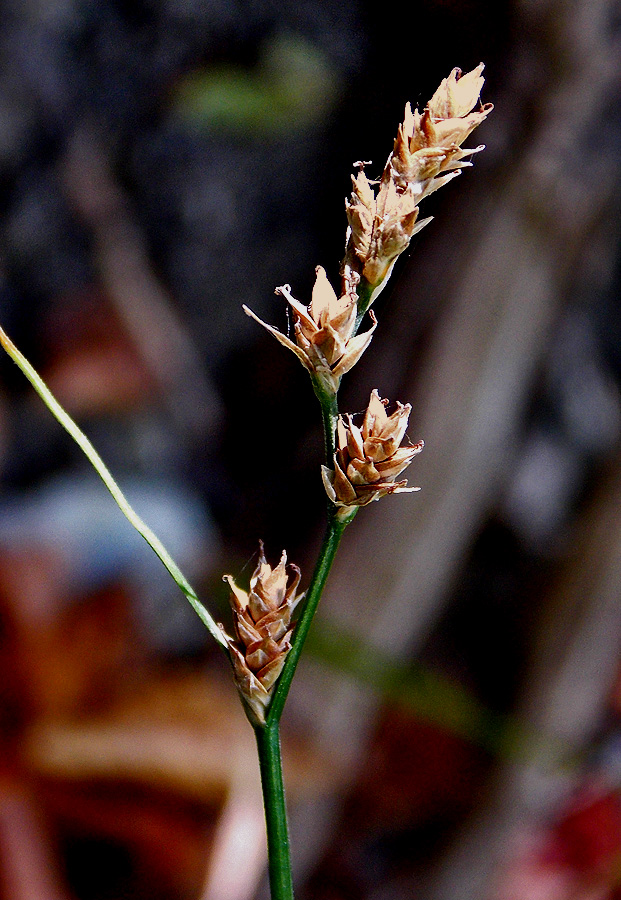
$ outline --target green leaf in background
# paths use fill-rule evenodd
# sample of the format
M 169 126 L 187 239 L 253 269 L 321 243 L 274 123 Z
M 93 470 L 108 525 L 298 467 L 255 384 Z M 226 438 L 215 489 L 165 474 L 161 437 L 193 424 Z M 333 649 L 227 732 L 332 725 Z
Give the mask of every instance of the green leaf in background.
M 173 98 L 172 111 L 184 119 L 213 130 L 255 132 L 266 134 L 300 130 L 325 116 L 337 98 L 341 87 L 339 74 L 323 52 L 313 44 L 299 36 L 280 34 L 265 44 L 258 63 L 254 69 L 228 64 L 210 65 L 189 74 L 177 85 Z
M 487 708 L 465 687 L 443 673 L 427 668 L 420 664 L 397 659 L 371 646 L 352 633 L 338 630 L 317 620 L 307 639 L 307 650 L 314 658 L 380 695 L 386 701 L 408 710 L 418 718 L 436 725 L 471 742 L 497 757 L 526 761 L 543 757 L 562 761 L 568 768 L 577 765 L 577 760 L 567 758 L 565 742 L 556 736 L 536 730 L 517 716 L 497 713 Z

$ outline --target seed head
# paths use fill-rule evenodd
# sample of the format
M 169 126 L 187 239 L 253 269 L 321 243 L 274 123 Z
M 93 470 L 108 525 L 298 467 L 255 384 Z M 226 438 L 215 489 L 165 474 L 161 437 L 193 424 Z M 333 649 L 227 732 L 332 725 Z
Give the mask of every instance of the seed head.
M 287 565 L 287 557 L 284 550 L 279 563 L 274 569 L 266 561 L 263 545 L 260 541 L 259 562 L 250 580 L 250 590 L 247 592 L 237 587 L 231 575 L 224 576 L 231 589 L 230 601 L 233 612 L 236 640 L 223 631 L 229 648 L 236 684 L 254 724 L 264 724 L 266 711 L 270 701 L 274 686 L 283 668 L 287 654 L 291 648 L 289 640 L 292 631 L 291 614 L 305 594 L 295 594 L 301 578 L 300 568 L 292 564 Z
M 378 392 L 374 390 L 371 395 L 361 428 L 355 424 L 351 415 L 339 418 L 337 433 L 338 449 L 334 456 L 334 470 L 322 466 L 324 486 L 329 497 L 337 506 L 347 508 L 365 505 L 387 494 L 393 493 L 417 491 L 418 487 L 408 488 L 405 480 L 396 483 L 396 478 L 423 449 L 423 442 L 404 447 L 400 446 L 406 432 L 411 406 L 398 403 L 394 412 L 389 416 L 386 412 L 387 401 L 380 400 Z
M 346 292 L 339 299 L 328 280 L 324 269 L 318 265 L 310 305 L 306 307 L 294 298 L 289 285 L 280 286 L 275 292 L 284 296 L 293 311 L 295 342 L 257 317 L 248 307 L 244 306 L 244 311 L 267 329 L 282 344 L 292 350 L 308 371 L 317 377 L 327 392 L 336 393 L 341 377 L 353 367 L 369 344 L 377 323 L 374 315 L 372 327 L 365 333 L 353 336 L 357 311 L 357 297 L 354 291 Z
M 481 75 L 483 63 L 462 77 L 460 69 L 454 69 L 435 92 L 422 114 L 406 105 L 404 120 L 399 127 L 393 150 L 387 162 L 378 187 L 365 176 L 362 163 L 357 177 L 352 176 L 353 190 L 346 206 L 349 225 L 347 246 L 343 269 L 354 268 L 375 288 L 374 297 L 388 277 L 396 259 L 407 247 L 413 235 L 422 229 L 431 219 L 418 221 L 418 205 L 422 199 L 458 175 L 460 169 L 472 164 L 463 159 L 484 148 L 461 149 L 462 143 L 490 112 L 493 105 L 487 104 L 474 112 L 484 81 Z

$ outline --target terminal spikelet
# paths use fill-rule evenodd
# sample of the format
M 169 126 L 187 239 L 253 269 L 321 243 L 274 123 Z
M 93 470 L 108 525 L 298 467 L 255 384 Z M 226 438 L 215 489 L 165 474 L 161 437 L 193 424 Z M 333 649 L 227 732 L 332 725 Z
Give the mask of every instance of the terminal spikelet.
M 428 223 L 430 219 L 418 221 L 418 205 L 422 199 L 457 176 L 461 169 L 472 164 L 463 160 L 484 148 L 462 149 L 462 143 L 490 112 L 493 105 L 487 104 L 474 111 L 484 82 L 481 64 L 464 76 L 457 68 L 443 81 L 422 113 L 406 104 L 404 120 L 399 127 L 393 150 L 387 162 L 378 187 L 366 177 L 362 162 L 358 174 L 352 177 L 353 191 L 346 205 L 349 228 L 343 270 L 354 269 L 374 288 L 373 298 L 385 282 L 397 257 L 406 249 L 412 237 Z

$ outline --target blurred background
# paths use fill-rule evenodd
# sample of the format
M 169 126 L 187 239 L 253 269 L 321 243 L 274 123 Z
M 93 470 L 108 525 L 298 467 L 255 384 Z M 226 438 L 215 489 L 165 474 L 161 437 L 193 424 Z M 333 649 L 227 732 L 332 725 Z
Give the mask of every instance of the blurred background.
M 375 307 L 381 325 L 367 354 L 342 386 L 341 409 L 364 410 L 371 389 L 413 405 L 409 437 L 427 444 L 408 474 L 421 493 L 386 499 L 362 511 L 346 534 L 282 723 L 299 900 L 619 900 L 621 896 L 621 336 L 620 288 L 621 9 L 613 0 L 421 0 L 401 10 L 367 0 L 248 0 L 4 0 L 0 8 L 0 321 L 94 442 L 137 509 L 167 545 L 216 617 L 227 622 L 223 571 L 244 583 L 254 568 L 259 537 L 273 563 L 285 546 L 308 580 L 324 522 L 319 411 L 303 368 L 240 310 L 243 302 L 283 330 L 288 320 L 274 287 L 285 282 L 307 304 L 318 263 L 336 285 L 345 232 L 344 201 L 354 160 L 373 160 L 369 174 L 380 174 L 407 100 L 422 107 L 451 68 L 487 63 L 483 98 L 496 108 L 473 138 L 488 147 L 459 179 L 424 202 L 422 214 L 436 219 L 413 243 Z M 263 822 L 254 747 L 224 660 L 175 586 L 8 358 L 0 359 L 0 898 L 6 900 L 263 900 L 267 897 Z

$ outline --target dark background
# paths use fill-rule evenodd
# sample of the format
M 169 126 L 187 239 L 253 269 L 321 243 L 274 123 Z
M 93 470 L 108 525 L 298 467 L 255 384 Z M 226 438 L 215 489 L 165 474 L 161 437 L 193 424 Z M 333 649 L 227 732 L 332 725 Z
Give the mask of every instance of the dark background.
M 364 508 L 347 533 L 285 719 L 285 744 L 298 894 L 302 898 L 552 900 L 618 898 L 621 851 L 619 654 L 621 567 L 619 228 L 620 118 L 619 9 L 609 0 L 499 2 L 424 0 L 402 9 L 370 2 L 91 2 L 3 3 L 0 12 L 0 316 L 3 325 L 94 442 L 138 509 L 171 550 L 218 619 L 227 616 L 221 572 L 248 579 L 260 537 L 274 563 L 284 546 L 308 579 L 323 525 L 322 438 L 317 405 L 301 365 L 241 311 L 242 302 L 284 331 L 288 322 L 275 286 L 285 283 L 307 304 L 317 263 L 337 282 L 345 230 L 344 201 L 354 160 L 372 160 L 371 175 L 381 172 L 407 100 L 422 107 L 451 68 L 486 64 L 483 98 L 496 108 L 469 143 L 488 145 L 457 181 L 425 200 L 421 215 L 436 217 L 404 256 L 375 308 L 381 325 L 366 356 L 342 384 L 341 409 L 364 410 L 370 391 L 413 404 L 409 435 L 427 442 L 408 479 L 423 490 Z M 10 900 L 229 899 L 265 897 L 262 822 L 253 749 L 224 664 L 168 576 L 122 519 L 89 467 L 7 358 L 0 363 L 0 643 L 0 887 Z

